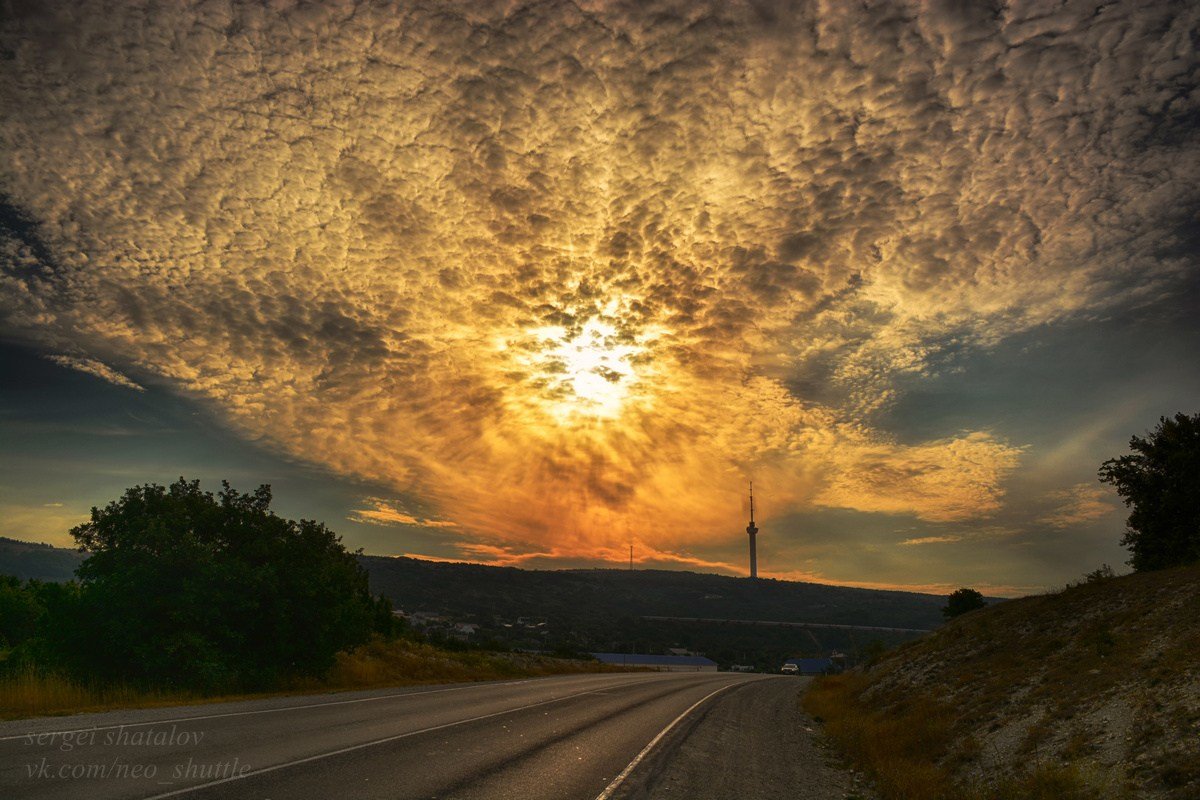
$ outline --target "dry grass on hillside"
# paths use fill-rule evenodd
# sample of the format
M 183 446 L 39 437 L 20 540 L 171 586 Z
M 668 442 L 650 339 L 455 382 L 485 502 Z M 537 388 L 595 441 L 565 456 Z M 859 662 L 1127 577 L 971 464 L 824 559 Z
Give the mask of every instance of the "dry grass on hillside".
M 393 641 L 377 641 L 348 652 L 339 653 L 333 669 L 324 680 L 308 679 L 290 681 L 280 692 L 211 696 L 179 691 L 152 691 L 117 685 L 86 684 L 59 676 L 31 672 L 0 679 L 0 720 L 134 708 L 144 708 L 241 700 L 300 693 L 318 693 L 391 686 L 500 679 L 621 670 L 598 662 L 577 661 L 524 654 L 480 651 L 451 651 L 402 639 Z
M 882 795 L 893 800 L 952 798 L 1200 798 L 1200 565 L 1074 586 L 1059 593 L 1013 600 L 956 619 L 927 638 L 900 647 L 866 673 L 818 681 L 805 700 L 807 709 L 824 719 L 829 733 L 851 757 L 877 774 Z

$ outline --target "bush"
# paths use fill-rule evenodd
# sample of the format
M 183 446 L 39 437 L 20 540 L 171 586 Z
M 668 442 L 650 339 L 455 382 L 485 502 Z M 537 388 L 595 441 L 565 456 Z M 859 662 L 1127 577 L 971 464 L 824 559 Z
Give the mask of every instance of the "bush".
M 168 488 L 152 484 L 135 487 L 103 509 L 93 508 L 90 521 L 71 530 L 81 549 L 90 554 L 77 571 L 81 584 L 71 615 L 55 617 L 72 623 L 55 648 L 62 662 L 77 676 L 147 686 L 180 687 L 206 691 L 271 688 L 284 676 L 321 674 L 332 666 L 337 651 L 368 641 L 373 631 L 391 632 L 390 603 L 370 596 L 366 574 L 332 531 L 316 521 L 282 519 L 269 510 L 271 494 L 268 486 L 244 495 L 225 485 L 217 497 L 182 478 Z
M 980 592 L 969 588 L 960 588 L 948 596 L 948 604 L 942 608 L 943 616 L 947 619 L 951 619 L 968 612 L 986 607 L 986 602 Z
M 1090 584 L 1101 583 L 1114 578 L 1115 574 L 1111 566 L 1106 563 L 1100 567 L 1084 575 L 1084 583 Z

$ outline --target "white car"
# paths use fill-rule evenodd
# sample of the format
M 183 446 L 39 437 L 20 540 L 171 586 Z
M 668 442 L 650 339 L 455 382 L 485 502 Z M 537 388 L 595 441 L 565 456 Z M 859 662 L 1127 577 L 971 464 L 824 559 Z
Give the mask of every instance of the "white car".
M 781 668 L 781 674 L 799 674 L 799 667 L 797 664 L 788 662 L 784 664 Z

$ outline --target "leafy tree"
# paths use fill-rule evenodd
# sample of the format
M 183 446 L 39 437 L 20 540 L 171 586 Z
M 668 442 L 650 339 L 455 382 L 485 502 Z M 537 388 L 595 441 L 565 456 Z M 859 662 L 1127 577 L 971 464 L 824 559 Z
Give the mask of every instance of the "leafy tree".
M 1 669 L 8 673 L 30 668 L 54 668 L 64 666 L 76 646 L 80 624 L 79 585 L 73 582 L 63 583 L 28 580 L 23 584 L 14 576 L 0 576 L 0 651 Z
M 980 592 L 969 588 L 961 588 L 948 595 L 948 604 L 942 608 L 942 614 L 948 620 L 974 610 L 986 607 L 986 602 Z
M 315 675 L 329 669 L 337 651 L 366 641 L 374 631 L 390 631 L 390 604 L 369 594 L 366 574 L 332 531 L 316 521 L 283 519 L 270 511 L 271 489 L 264 485 L 251 494 L 238 493 L 225 482 L 218 496 L 200 490 L 199 482 L 181 479 L 169 487 L 150 484 L 130 489 L 103 509 L 93 508 L 90 521 L 71 530 L 81 550 L 90 554 L 77 571 L 81 583 L 78 627 L 63 651 L 74 672 L 89 676 L 147 684 L 187 686 L 204 690 L 269 687 L 285 675 Z
M 1138 571 L 1158 569 L 1200 560 L 1200 414 L 1190 416 L 1180 413 L 1171 418 L 1161 417 L 1157 427 L 1144 438 L 1135 436 L 1130 439 L 1130 454 L 1107 460 L 1099 468 L 1100 481 L 1114 486 L 1131 511 L 1127 521 L 1127 529 L 1121 541 L 1131 552 L 1130 564 Z
M 22 584 L 21 580 L 13 576 L 0 575 L 0 649 L 15 647 L 32 638 L 38 630 L 38 624 L 45 612 L 32 585 L 28 586 Z

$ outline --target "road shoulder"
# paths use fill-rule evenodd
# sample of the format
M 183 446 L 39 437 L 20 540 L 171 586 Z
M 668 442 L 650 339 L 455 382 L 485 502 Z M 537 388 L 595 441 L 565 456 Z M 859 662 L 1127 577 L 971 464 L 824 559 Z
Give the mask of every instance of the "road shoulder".
M 631 774 L 614 796 L 614 800 L 677 798 L 723 800 L 735 797 L 768 797 L 803 796 L 811 800 L 871 800 L 874 796 L 863 777 L 840 764 L 813 719 L 802 710 L 799 700 L 808 680 L 782 677 L 747 683 L 716 696 L 670 732 Z

